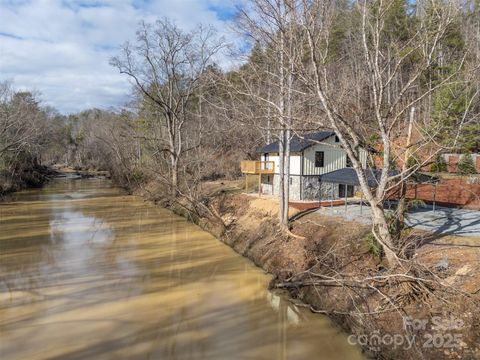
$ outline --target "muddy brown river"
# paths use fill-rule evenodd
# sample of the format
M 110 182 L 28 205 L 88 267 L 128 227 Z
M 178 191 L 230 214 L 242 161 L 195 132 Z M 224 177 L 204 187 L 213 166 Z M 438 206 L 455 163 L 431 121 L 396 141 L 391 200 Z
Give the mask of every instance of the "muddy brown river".
M 39 359 L 363 359 L 360 349 L 348 344 L 347 337 L 325 317 L 296 306 L 286 299 L 267 290 L 270 277 L 231 249 L 194 225 L 166 210 L 157 208 L 139 198 L 126 195 L 105 180 L 79 180 L 57 179 L 41 190 L 33 190 L 15 194 L 11 201 L 0 203 L 0 360 Z

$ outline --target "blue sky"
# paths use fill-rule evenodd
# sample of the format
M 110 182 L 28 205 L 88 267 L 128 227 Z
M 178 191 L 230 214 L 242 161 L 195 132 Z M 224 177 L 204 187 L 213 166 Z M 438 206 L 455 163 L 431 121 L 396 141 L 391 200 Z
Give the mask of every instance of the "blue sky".
M 70 113 L 91 107 L 108 108 L 121 105 L 127 100 L 131 87 L 127 79 L 108 64 L 109 58 L 117 53 L 120 45 L 134 37 L 136 26 L 140 20 L 153 21 L 158 18 L 167 17 L 173 20 L 181 27 L 187 30 L 199 23 L 210 24 L 217 28 L 220 34 L 233 43 L 237 38 L 230 29 L 230 21 L 235 12 L 235 6 L 242 0 L 0 0 L 0 81 L 8 80 L 13 82 L 14 87 L 20 90 L 31 90 L 39 92 L 44 104 L 53 106 L 63 113 Z M 225 56 L 223 65 L 228 67 L 228 61 Z

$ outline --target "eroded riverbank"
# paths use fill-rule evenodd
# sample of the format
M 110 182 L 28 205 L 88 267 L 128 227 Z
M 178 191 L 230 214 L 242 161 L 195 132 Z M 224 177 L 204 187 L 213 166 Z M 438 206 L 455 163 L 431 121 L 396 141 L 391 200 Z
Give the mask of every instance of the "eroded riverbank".
M 413 270 L 407 276 L 397 269 L 388 270 L 380 257 L 372 253 L 368 240 L 370 226 L 339 218 L 310 214 L 291 222 L 291 234 L 279 230 L 277 219 L 278 204 L 271 200 L 217 189 L 203 198 L 216 211 L 216 217 L 187 215 L 213 233 L 237 252 L 250 259 L 274 276 L 271 286 L 287 289 L 291 295 L 313 310 L 328 315 L 360 342 L 366 351 L 372 356 L 379 359 L 480 359 L 480 316 L 477 311 L 480 305 L 480 275 L 478 238 L 437 237 L 425 232 L 409 232 L 411 243 L 417 247 L 414 257 L 409 263 Z M 222 217 L 225 227 L 218 226 L 217 216 Z M 185 213 L 184 207 L 173 206 L 180 213 Z M 423 326 L 410 326 L 413 320 Z M 394 336 L 399 343 L 391 343 Z M 446 260 L 448 265 L 439 268 Z
M 93 359 L 110 358 L 147 359 L 235 359 L 310 359 L 362 359 L 359 348 L 349 345 L 345 334 L 339 332 L 328 318 L 314 314 L 267 290 L 270 277 L 251 263 L 201 229 L 168 211 L 154 206 L 111 186 L 107 180 L 75 180 L 57 179 L 40 190 L 31 190 L 15 194 L 12 201 L 0 204 L 0 265 L 2 277 L 0 284 L 0 358 L 5 359 Z

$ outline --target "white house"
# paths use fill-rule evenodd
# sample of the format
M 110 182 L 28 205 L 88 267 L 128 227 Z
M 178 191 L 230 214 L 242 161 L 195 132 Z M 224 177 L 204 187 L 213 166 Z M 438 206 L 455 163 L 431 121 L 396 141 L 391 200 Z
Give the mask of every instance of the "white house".
M 296 136 L 291 140 L 290 149 L 290 200 L 315 200 L 333 198 L 353 197 L 356 190 L 355 185 L 348 185 L 348 181 L 343 182 L 322 182 L 322 175 L 334 172 L 337 177 L 343 174 L 353 175 L 354 171 L 350 169 L 351 163 L 346 153 L 341 147 L 338 137 L 332 131 L 324 131 L 306 135 L 302 138 Z M 260 165 L 257 164 L 257 172 L 252 172 L 260 175 L 260 189 L 263 194 L 277 195 L 279 191 L 279 150 L 278 141 L 262 147 L 257 151 L 261 157 Z M 365 169 L 367 165 L 367 153 L 362 148 L 360 155 L 361 162 Z

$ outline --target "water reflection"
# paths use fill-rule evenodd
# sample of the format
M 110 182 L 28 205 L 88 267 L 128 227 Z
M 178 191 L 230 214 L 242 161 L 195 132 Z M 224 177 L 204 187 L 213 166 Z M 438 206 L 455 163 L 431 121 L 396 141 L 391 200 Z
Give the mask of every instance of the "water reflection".
M 107 181 L 93 180 L 59 180 L 40 191 L 30 191 L 17 195 L 15 202 L 0 204 L 0 359 L 198 359 L 351 359 L 362 358 L 359 350 L 347 344 L 346 339 L 326 318 L 315 315 L 266 290 L 269 279 L 263 272 L 203 231 L 182 219 L 111 187 Z

